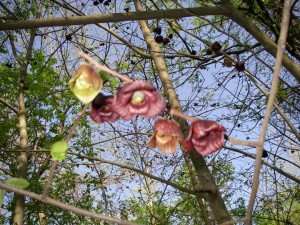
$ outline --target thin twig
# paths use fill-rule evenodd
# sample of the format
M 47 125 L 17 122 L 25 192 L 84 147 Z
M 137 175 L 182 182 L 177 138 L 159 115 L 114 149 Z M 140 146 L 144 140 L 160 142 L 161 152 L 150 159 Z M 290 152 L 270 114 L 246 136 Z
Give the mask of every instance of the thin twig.
M 49 175 L 45 186 L 42 194 L 42 198 L 45 198 L 46 197 L 51 184 L 54 176 L 56 167 L 57 165 L 57 161 L 55 160 L 53 161 L 52 162 L 52 163 Z
M 241 145 L 253 147 L 257 147 L 260 146 L 260 142 L 256 142 L 243 140 L 239 140 L 231 137 L 227 135 L 225 135 L 225 139 L 236 145 Z M 187 115 L 186 115 L 181 111 L 177 109 L 173 108 L 171 108 L 169 112 L 170 114 L 170 115 L 179 117 L 189 121 L 192 122 L 197 120 L 198 119 Z
M 300 185 L 300 179 L 299 179 L 296 177 L 275 166 L 275 165 L 266 161 L 262 160 L 262 164 L 263 164 L 268 167 L 272 169 L 286 177 L 292 180 Z M 253 154 L 243 151 L 239 149 L 233 148 L 228 146 L 224 146 L 223 148 L 237 152 L 244 155 L 245 156 L 255 159 L 256 156 Z M 296 166 L 298 166 L 292 163 L 294 162 L 289 161 L 287 161 L 287 162 L 292 164 Z
M 73 135 L 74 135 L 78 124 L 80 120 L 81 119 L 88 108 L 89 106 L 89 104 L 86 104 L 83 108 L 78 114 L 78 116 L 74 122 L 72 127 L 68 135 L 65 139 L 66 142 L 70 142 L 69 141 Z
M 78 113 L 78 116 L 74 122 L 72 127 L 68 135 L 65 139 L 66 142 L 68 142 L 75 133 L 76 128 L 79 122 L 79 121 L 82 117 L 89 106 L 89 104 L 86 104 L 82 110 Z M 42 197 L 45 198 L 47 194 L 53 179 L 55 173 L 56 165 L 57 167 L 57 162 L 55 159 L 52 163 L 49 176 L 48 177 L 46 184 L 43 191 Z
M 238 145 L 240 145 L 254 147 L 258 147 L 260 146 L 260 142 L 254 141 L 249 141 L 236 139 L 227 135 L 228 134 L 223 135 L 226 137 L 224 138 L 233 144 Z
M 282 60 L 285 47 L 288 29 L 289 23 L 291 3 L 291 0 L 285 0 L 284 4 L 282 20 L 281 27 L 280 36 L 278 42 L 277 52 L 272 83 L 270 94 L 265 114 L 259 139 L 261 144 L 261 146 L 257 148 L 256 160 L 253 180 L 252 189 L 247 210 L 247 217 L 249 219 L 246 224 L 250 225 L 255 201 L 259 185 L 259 179 L 263 150 L 264 143 L 265 141 L 268 124 L 273 106 L 273 104 L 275 101 L 278 87 L 279 79 L 279 75 L 282 63 Z
M 148 177 L 155 180 L 159 181 L 183 192 L 184 192 L 195 195 L 199 193 L 213 193 L 216 191 L 215 190 L 207 188 L 200 188 L 193 190 L 189 189 L 177 184 L 172 182 L 153 175 L 144 171 L 133 167 L 128 165 L 123 164 L 118 162 L 107 160 L 101 158 L 95 157 L 91 157 L 84 155 L 71 152 L 73 153 L 67 153 L 70 154 L 75 155 L 78 157 L 79 157 L 108 164 L 113 165 L 126 169 L 130 170 Z
M 100 64 L 92 58 L 83 52 L 80 52 L 79 55 L 83 57 L 87 60 L 97 68 L 106 72 L 123 80 L 127 82 L 132 82 L 133 80 L 129 78 L 128 77 L 116 72 L 116 71 L 110 69 Z

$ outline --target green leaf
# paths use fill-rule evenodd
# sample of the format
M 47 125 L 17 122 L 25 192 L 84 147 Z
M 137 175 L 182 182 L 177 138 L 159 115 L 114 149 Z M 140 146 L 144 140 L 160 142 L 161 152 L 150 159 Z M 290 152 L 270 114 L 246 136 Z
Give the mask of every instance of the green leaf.
M 68 143 L 65 141 L 59 141 L 57 142 L 52 145 L 50 153 L 52 157 L 56 160 L 64 160 L 66 157 L 66 155 L 68 147 Z
M 0 209 L 3 203 L 4 196 L 5 192 L 4 190 L 0 189 Z
M 280 102 L 282 102 L 282 98 L 283 99 L 287 97 L 287 90 L 284 86 L 284 84 L 281 80 L 281 82 L 279 82 L 278 88 L 277 95 L 280 99 Z
M 14 177 L 10 178 L 4 181 L 4 183 L 9 185 L 20 189 L 24 189 L 28 187 L 30 184 L 26 179 L 22 178 L 19 178 Z
M 114 92 L 115 87 L 118 85 L 118 80 L 114 77 L 109 77 L 108 81 L 109 81 L 111 89 L 111 92 Z
M 107 72 L 103 71 L 99 71 L 99 74 L 101 78 L 103 81 L 104 82 L 108 80 L 109 78 L 109 74 Z

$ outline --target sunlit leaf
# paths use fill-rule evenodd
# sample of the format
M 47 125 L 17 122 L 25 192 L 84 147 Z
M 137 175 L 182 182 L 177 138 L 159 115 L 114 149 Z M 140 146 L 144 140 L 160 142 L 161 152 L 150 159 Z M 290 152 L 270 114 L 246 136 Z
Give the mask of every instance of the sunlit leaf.
M 114 92 L 114 90 L 118 84 L 118 80 L 114 77 L 109 77 L 108 82 L 109 80 L 111 91 Z
M 101 78 L 103 81 L 103 82 L 108 80 L 109 78 L 109 74 L 106 72 L 102 70 L 98 72 L 100 73 L 99 74 Z
M 30 184 L 26 179 L 22 178 L 19 178 L 14 177 L 10 178 L 4 181 L 4 183 L 9 185 L 20 189 L 24 189 L 28 187 Z
M 52 145 L 50 153 L 53 158 L 53 159 L 58 160 L 64 160 L 66 157 L 66 155 L 68 147 L 68 143 L 65 141 L 60 141 L 58 142 L 57 142 Z

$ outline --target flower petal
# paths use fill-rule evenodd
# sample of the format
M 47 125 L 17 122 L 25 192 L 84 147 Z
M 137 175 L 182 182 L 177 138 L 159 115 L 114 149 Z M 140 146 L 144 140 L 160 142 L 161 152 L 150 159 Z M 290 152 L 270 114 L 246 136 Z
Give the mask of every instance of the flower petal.
M 162 153 L 167 154 L 175 154 L 177 150 L 178 138 L 174 137 L 172 137 L 168 142 L 164 143 L 156 142 L 157 146 Z
M 124 84 L 118 91 L 116 95 L 112 104 L 113 110 L 122 118 L 126 120 L 131 118 L 136 115 L 142 115 L 148 118 L 151 118 L 160 114 L 166 105 L 165 101 L 161 95 L 157 90 L 150 82 L 139 80 Z
M 113 100 L 113 96 L 106 96 L 101 93 L 99 93 L 97 97 L 93 100 L 91 107 L 90 116 L 92 120 L 98 123 L 102 123 L 107 121 L 114 122 L 120 117 L 112 110 L 112 109 L 111 105 Z
M 75 95 L 82 103 L 87 104 L 91 102 L 98 94 L 100 90 L 103 86 L 103 82 L 99 75 L 93 70 L 93 68 L 88 65 L 83 64 L 79 66 L 74 75 L 70 80 L 69 82 L 69 86 L 72 91 Z
M 187 151 L 192 151 L 193 148 L 198 152 L 204 156 L 208 155 L 222 148 L 224 141 L 224 134 L 226 130 L 223 126 L 215 122 L 207 120 L 196 120 L 191 124 L 190 131 L 188 137 L 181 142 L 182 147 Z

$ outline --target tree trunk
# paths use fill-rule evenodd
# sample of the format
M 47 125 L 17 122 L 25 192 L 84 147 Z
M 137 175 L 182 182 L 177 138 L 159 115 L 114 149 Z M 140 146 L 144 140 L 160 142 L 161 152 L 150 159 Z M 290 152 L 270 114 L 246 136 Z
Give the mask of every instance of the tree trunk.
M 218 223 L 222 223 L 227 221 L 231 219 L 224 202 L 218 189 L 214 181 L 214 179 L 207 166 L 203 157 L 199 154 L 194 151 L 190 154 L 191 159 L 196 171 L 198 178 L 199 184 L 202 184 L 214 191 L 213 193 L 208 193 L 203 195 L 207 200 Z M 144 38 L 146 42 L 150 48 L 152 57 L 156 66 L 159 75 L 166 95 L 169 103 L 172 108 L 181 109 L 180 104 L 173 86 L 169 75 L 167 69 L 160 46 L 156 43 L 148 26 L 146 21 L 139 21 L 140 25 Z M 186 135 L 188 131 L 188 125 L 186 121 L 181 119 L 176 119 L 182 129 L 184 134 Z M 135 0 L 135 6 L 137 11 L 142 11 L 141 1 Z
M 18 62 L 20 66 L 19 83 L 19 91 L 18 102 L 19 106 L 18 119 L 18 123 L 20 139 L 20 154 L 18 160 L 18 167 L 17 169 L 18 173 L 18 177 L 21 178 L 27 179 L 27 166 L 28 154 L 27 156 L 28 144 L 27 124 L 26 111 L 25 100 L 24 89 L 29 61 L 31 55 L 35 36 L 37 30 L 35 29 L 31 31 L 25 59 L 21 60 L 17 54 L 12 35 L 10 36 L 11 46 L 14 53 L 14 56 Z M 15 194 L 15 206 L 13 216 L 13 221 L 14 225 L 22 225 L 24 216 L 25 197 L 21 195 Z
M 25 77 L 26 72 L 27 68 L 27 65 L 21 65 L 21 68 L 19 82 L 19 97 L 18 101 L 19 105 L 19 113 L 18 117 L 20 141 L 20 154 L 18 160 L 18 177 L 22 178 L 27 179 L 27 155 L 28 141 L 27 128 L 26 113 L 24 93 Z M 15 204 L 13 220 L 14 225 L 23 225 L 24 209 L 25 200 L 24 196 L 16 194 L 15 198 L 16 204 Z

